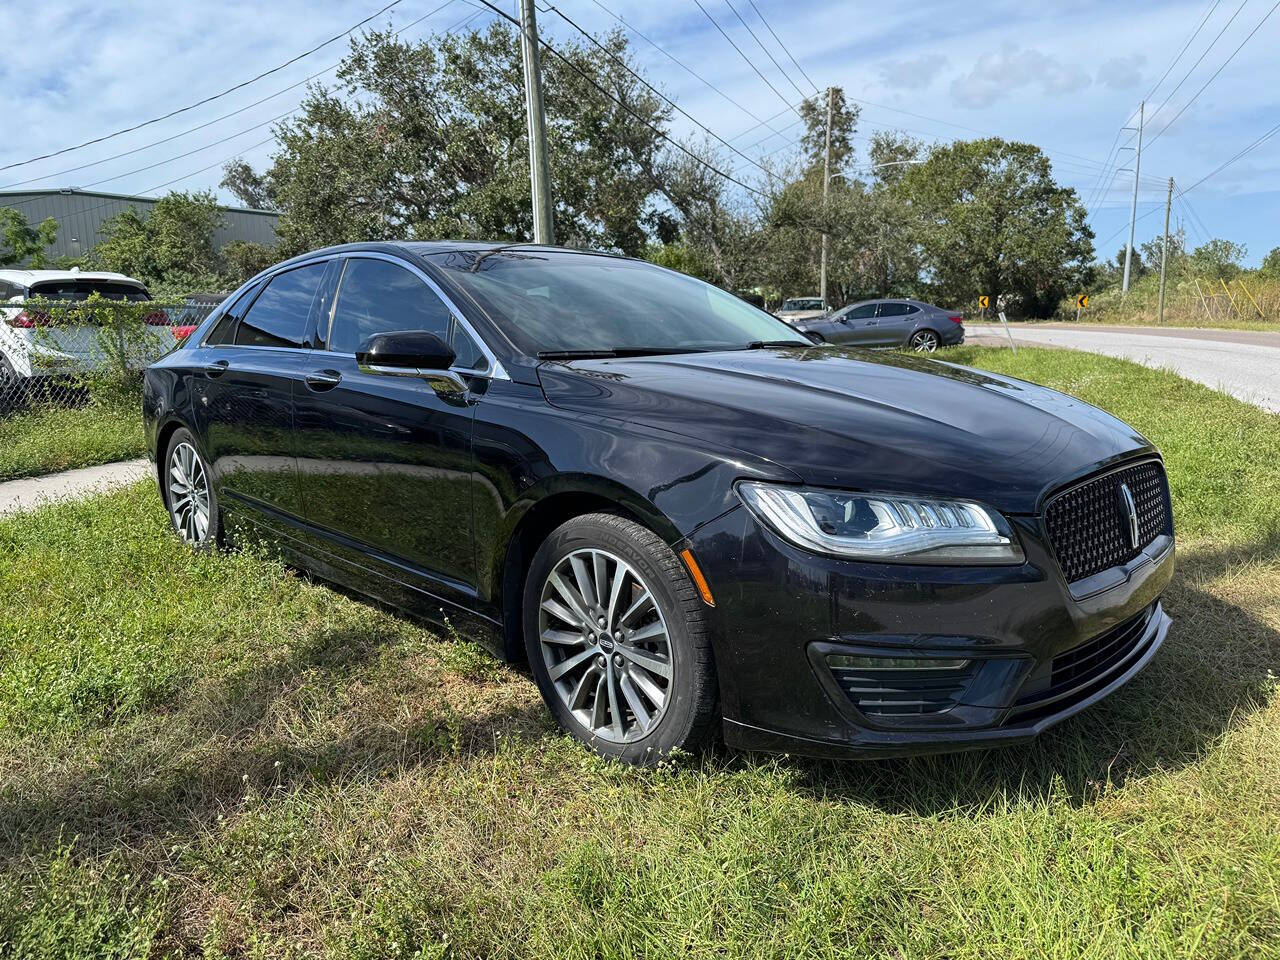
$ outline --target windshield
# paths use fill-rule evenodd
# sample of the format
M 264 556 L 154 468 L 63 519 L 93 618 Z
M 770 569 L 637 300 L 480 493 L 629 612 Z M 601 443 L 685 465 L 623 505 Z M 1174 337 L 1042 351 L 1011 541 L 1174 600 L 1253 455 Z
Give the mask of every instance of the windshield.
M 704 282 L 647 263 L 604 256 L 514 249 L 484 252 L 458 252 L 433 256 L 431 261 L 449 271 L 449 277 L 473 297 L 522 352 L 532 355 L 589 351 L 692 351 L 746 348 L 754 343 L 782 341 L 809 346 L 809 341 L 782 322 L 729 293 Z

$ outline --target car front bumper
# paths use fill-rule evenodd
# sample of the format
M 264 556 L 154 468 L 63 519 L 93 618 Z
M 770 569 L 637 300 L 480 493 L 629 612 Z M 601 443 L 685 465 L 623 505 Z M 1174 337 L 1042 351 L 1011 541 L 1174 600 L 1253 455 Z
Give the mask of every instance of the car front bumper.
M 1114 692 L 1144 668 L 1163 643 L 1171 622 L 1158 600 L 1174 573 L 1173 541 L 1125 569 L 1124 581 L 1090 597 L 1073 597 L 1043 539 L 1037 517 L 1013 517 L 1028 559 L 1022 565 L 959 567 L 864 563 L 816 555 L 789 545 L 740 507 L 702 527 L 678 547 L 690 547 L 710 585 L 716 605 L 707 612 L 720 680 L 726 742 L 738 748 L 831 757 L 907 755 L 954 751 L 1023 742 Z M 941 670 L 893 669 L 893 663 L 965 664 Z

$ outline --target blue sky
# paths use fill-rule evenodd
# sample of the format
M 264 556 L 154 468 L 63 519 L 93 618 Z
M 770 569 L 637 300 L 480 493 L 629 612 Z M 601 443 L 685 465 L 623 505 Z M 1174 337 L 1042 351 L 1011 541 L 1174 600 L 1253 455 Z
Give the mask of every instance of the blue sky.
M 692 115 L 751 155 L 784 162 L 800 129 L 785 111 L 764 128 L 756 120 L 772 118 L 813 88 L 835 83 L 863 102 L 861 136 L 888 126 L 931 141 L 990 134 L 1037 143 L 1052 156 L 1057 177 L 1087 199 L 1102 256 L 1122 246 L 1133 175 L 1103 169 L 1119 131 L 1154 86 L 1139 195 L 1139 241 L 1160 231 L 1166 178 L 1188 187 L 1280 121 L 1280 70 L 1275 61 L 1280 19 L 1269 0 L 1232 0 L 1130 4 L 1075 2 L 900 3 L 751 0 L 702 0 L 702 4 L 773 86 L 773 90 L 732 47 L 693 0 L 639 3 L 599 0 L 746 109 L 740 109 L 632 33 L 634 51 L 650 77 Z M 0 167 L 99 136 L 220 92 L 343 31 L 388 1 L 274 0 L 270 3 L 156 2 L 92 5 L 42 0 L 9 0 L 5 54 L 0 60 Z M 127 193 L 217 187 L 221 162 L 238 152 L 260 168 L 270 160 L 270 120 L 296 107 L 302 86 L 249 106 L 335 64 L 346 47 L 342 40 L 228 96 L 126 135 L 37 163 L 0 171 L 0 189 L 39 177 L 23 187 L 81 187 Z M 1280 135 L 1189 193 L 1173 207 L 1193 243 L 1220 235 L 1247 244 L 1251 263 L 1280 243 Z M 453 0 L 404 34 L 412 37 L 493 18 L 463 0 Z M 620 25 L 594 0 L 554 0 L 561 10 L 592 31 Z M 442 5 L 446 0 L 404 0 L 375 22 L 403 27 Z M 542 31 L 552 42 L 570 37 L 573 30 L 549 10 L 539 15 Z M 775 66 L 733 13 L 735 7 L 784 68 Z M 803 66 L 803 75 L 778 48 L 759 12 Z M 1200 32 L 1158 88 L 1157 82 L 1202 20 Z M 1256 26 L 1258 31 L 1198 96 L 1193 97 Z M 675 132 L 694 133 L 693 125 L 676 116 Z M 1115 166 L 1131 166 L 1131 150 Z

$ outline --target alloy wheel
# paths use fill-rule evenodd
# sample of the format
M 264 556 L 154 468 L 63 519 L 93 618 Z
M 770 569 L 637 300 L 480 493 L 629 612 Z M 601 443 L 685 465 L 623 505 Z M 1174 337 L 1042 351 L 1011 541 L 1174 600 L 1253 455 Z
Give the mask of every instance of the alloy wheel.
M 913 336 L 911 340 L 911 347 L 916 352 L 920 352 L 931 353 L 936 351 L 939 345 L 939 340 L 937 335 L 930 331 L 920 331 Z
M 615 742 L 629 742 L 645 736 L 660 720 L 671 697 L 674 666 L 671 643 L 665 620 L 652 591 L 634 568 L 609 551 L 592 548 L 576 550 L 558 561 L 546 579 L 539 599 L 539 646 L 553 687 L 571 714 L 596 737 Z
M 169 460 L 169 492 L 170 512 L 175 526 L 184 541 L 194 546 L 202 544 L 208 536 L 210 511 L 210 499 L 207 475 L 202 461 L 192 445 L 183 441 L 176 445 L 171 452 Z

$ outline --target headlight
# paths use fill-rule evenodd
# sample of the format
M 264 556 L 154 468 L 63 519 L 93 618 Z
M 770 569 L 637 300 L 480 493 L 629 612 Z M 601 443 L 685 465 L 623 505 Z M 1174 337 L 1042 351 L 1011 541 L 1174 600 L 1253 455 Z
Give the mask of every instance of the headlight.
M 742 481 L 737 487 L 740 497 L 755 514 L 786 540 L 803 548 L 827 554 L 872 561 L 947 564 L 1014 564 L 1024 562 L 1023 551 L 1007 521 L 997 512 L 973 502 L 875 494 L 861 494 Z

